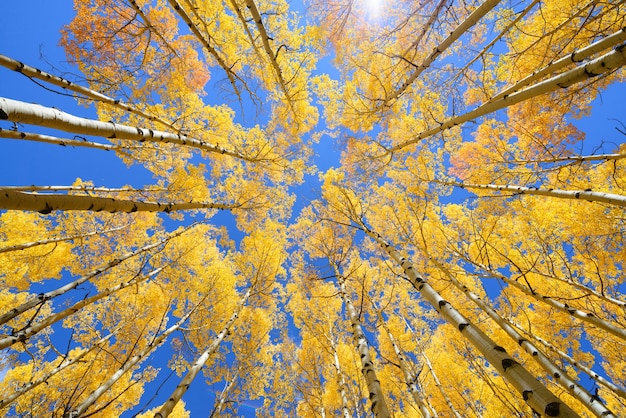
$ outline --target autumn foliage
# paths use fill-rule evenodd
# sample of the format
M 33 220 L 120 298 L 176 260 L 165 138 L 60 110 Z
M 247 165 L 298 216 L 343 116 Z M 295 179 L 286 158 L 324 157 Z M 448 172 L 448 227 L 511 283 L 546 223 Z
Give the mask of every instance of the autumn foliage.
M 623 124 L 609 141 L 587 137 L 574 122 L 590 113 L 595 99 L 624 79 L 626 59 L 626 8 L 618 1 L 582 1 L 312 0 L 301 4 L 279 0 L 74 0 L 75 18 L 61 29 L 61 48 L 82 75 L 71 80 L 1 55 L 2 71 L 18 71 L 49 88 L 74 96 L 86 109 L 79 116 L 49 103 L 29 104 L 17 97 L 0 98 L 0 138 L 110 151 L 128 165 L 141 165 L 153 175 L 153 185 L 111 188 L 88 179 L 65 185 L 39 184 L 0 187 L 0 412 L 9 416 L 285 416 L 402 417 L 624 416 L 626 412 L 626 245 L 626 173 Z

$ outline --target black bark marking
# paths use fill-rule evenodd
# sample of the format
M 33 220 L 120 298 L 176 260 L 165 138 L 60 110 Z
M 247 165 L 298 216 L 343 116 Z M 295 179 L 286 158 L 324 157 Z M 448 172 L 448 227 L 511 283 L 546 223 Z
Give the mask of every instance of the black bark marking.
M 518 344 L 521 346 L 524 342 L 528 342 L 528 340 L 524 338 L 520 338 L 518 341 Z
M 463 332 L 466 327 L 470 325 L 469 323 L 460 323 L 458 327 L 460 332 Z
M 505 352 L 506 354 L 506 350 L 502 347 L 497 345 L 493 347 L 493 349 L 500 352 Z
M 527 391 L 523 391 L 523 399 L 527 402 L 531 395 L 532 397 L 533 391 L 531 390 L 525 390 Z
M 53 209 L 46 201 L 45 206 L 45 208 L 41 210 L 37 211 L 41 214 L 45 214 L 44 215 L 50 214 L 53 210 Z
M 507 359 L 502 360 L 502 366 L 505 372 L 508 368 L 509 368 L 513 367 L 519 364 L 519 363 L 514 360 L 510 358 L 505 358 Z
M 545 411 L 545 415 L 550 417 L 554 417 L 559 415 L 560 413 L 560 403 L 558 402 L 553 402 L 546 405 Z
M 8 120 L 8 114 L 2 109 L 0 109 L 0 119 L 3 120 Z
M 440 300 L 438 303 L 439 308 L 441 308 L 447 304 L 448 302 L 444 300 Z

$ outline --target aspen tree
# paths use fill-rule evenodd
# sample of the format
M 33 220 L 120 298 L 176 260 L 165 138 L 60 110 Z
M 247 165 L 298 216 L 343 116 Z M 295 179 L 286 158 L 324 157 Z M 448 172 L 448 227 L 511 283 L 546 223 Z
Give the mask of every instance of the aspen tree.
M 371 405 L 371 411 L 378 417 L 389 417 L 390 415 L 382 390 L 379 379 L 377 379 L 373 361 L 369 352 L 369 348 L 356 311 L 351 300 L 347 295 L 345 287 L 345 280 L 339 270 L 339 266 L 333 263 L 333 267 L 336 273 L 341 297 L 346 307 L 347 312 L 352 325 L 352 330 L 354 341 L 362 363 L 363 369 L 362 371 L 367 383 Z

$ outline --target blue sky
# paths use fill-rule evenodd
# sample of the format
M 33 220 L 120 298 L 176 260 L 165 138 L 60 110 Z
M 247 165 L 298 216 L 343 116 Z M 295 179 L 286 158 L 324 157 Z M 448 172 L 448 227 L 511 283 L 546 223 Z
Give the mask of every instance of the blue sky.
M 5 139 L 0 138 L 0 185 L 70 185 L 78 176 L 84 180 L 92 180 L 96 186 L 118 187 L 124 185 L 139 187 L 152 183 L 151 175 L 139 166 L 126 167 L 114 154 L 100 151 Z M 3 20 L 0 29 L 0 53 L 55 74 L 75 73 L 75 69 L 67 65 L 63 51 L 58 46 L 59 28 L 72 19 L 72 2 L 68 0 L 17 0 L 4 3 L 2 9 Z M 618 120 L 626 124 L 625 107 L 622 103 L 626 93 L 626 84 L 612 86 L 595 101 L 592 115 L 575 123 L 587 133 L 587 140 L 582 153 L 592 153 L 601 142 L 606 144 L 606 152 L 611 151 L 626 139 L 614 128 L 621 126 Z M 77 106 L 73 99 L 46 91 L 20 74 L 0 68 L 0 96 L 58 107 L 68 112 L 94 118 L 94 111 Z M 184 398 L 189 408 L 198 412 L 207 410 L 207 405 L 212 405 L 212 398 L 199 380 Z M 329 137 L 316 149 L 320 155 L 316 162 L 321 169 L 326 169 L 339 161 Z M 297 191 L 301 193 L 298 206 L 305 205 L 307 198 L 314 199 L 318 182 L 311 176 L 310 182 L 299 187 Z M 162 396 L 170 392 L 179 379 L 175 375 L 161 391 Z M 329 69 L 329 58 L 322 60 L 322 72 Z M 249 407 L 249 415 L 253 416 L 253 409 Z

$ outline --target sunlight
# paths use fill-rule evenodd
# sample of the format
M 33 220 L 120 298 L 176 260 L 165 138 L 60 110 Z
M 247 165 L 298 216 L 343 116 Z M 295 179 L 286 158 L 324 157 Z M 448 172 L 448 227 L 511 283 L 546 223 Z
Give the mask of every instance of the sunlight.
M 377 20 L 381 18 L 383 13 L 383 0 L 364 0 L 364 4 L 367 18 L 373 21 Z

